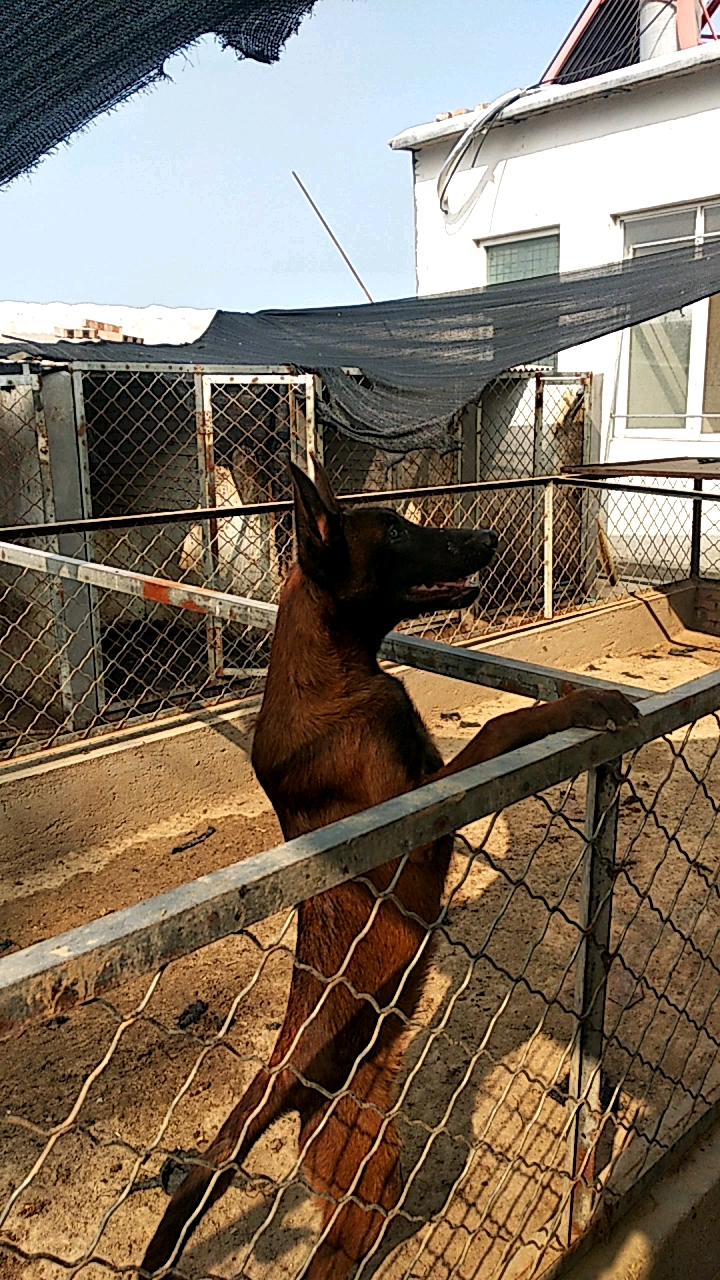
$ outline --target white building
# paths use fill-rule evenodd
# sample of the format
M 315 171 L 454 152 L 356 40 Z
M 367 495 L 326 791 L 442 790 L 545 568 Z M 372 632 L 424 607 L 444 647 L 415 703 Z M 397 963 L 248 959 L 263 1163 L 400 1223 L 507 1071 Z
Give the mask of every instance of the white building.
M 720 0 L 701 7 L 692 0 L 591 0 L 540 84 L 504 108 L 485 135 L 479 150 L 476 140 L 448 180 L 443 211 L 438 192 L 438 177 L 460 138 L 483 111 L 456 113 L 407 130 L 390 142 L 392 149 L 412 151 L 413 162 L 418 294 L 430 294 L 584 268 L 720 234 L 720 41 L 712 30 L 712 15 Z M 720 300 L 720 295 L 626 331 L 558 354 L 558 371 L 591 371 L 602 392 L 601 435 L 596 451 L 604 461 L 685 455 L 720 456 Z

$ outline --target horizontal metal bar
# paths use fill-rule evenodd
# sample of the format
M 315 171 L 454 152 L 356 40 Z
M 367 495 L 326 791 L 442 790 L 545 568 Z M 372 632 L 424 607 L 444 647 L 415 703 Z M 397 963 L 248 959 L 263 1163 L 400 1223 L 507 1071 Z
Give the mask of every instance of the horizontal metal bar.
M 40 385 L 40 381 L 38 376 L 34 374 L 4 374 L 0 365 L 0 389 L 19 387 L 28 387 L 34 390 L 39 390 Z
M 400 796 L 250 858 L 35 945 L 0 960 L 0 1036 L 8 1036 L 29 1021 L 62 1012 L 101 994 L 125 979 L 153 971 L 161 965 L 266 918 L 433 840 L 619 756 L 720 708 L 720 673 L 712 672 L 670 692 L 645 699 L 638 707 L 639 722 L 615 733 L 568 730 Z
M 97 517 L 81 520 L 1 527 L 0 536 L 3 540 L 140 527 L 156 524 L 195 523 L 207 519 L 223 519 L 238 516 L 288 513 L 294 508 L 291 500 L 264 503 L 131 514 L 109 517 Z M 450 485 L 443 485 L 339 495 L 341 502 L 348 505 L 371 505 L 375 503 L 438 496 L 460 497 L 466 494 L 503 491 L 544 486 L 550 483 L 577 488 L 622 491 L 650 497 L 694 498 L 692 491 L 614 483 L 588 477 L 561 475 L 544 475 Z M 720 494 L 703 493 L 701 501 L 720 502 Z
M 278 514 L 292 511 L 293 505 L 291 499 L 273 502 L 227 507 L 214 507 L 90 518 L 82 520 L 5 527 L 0 529 L 0 539 L 46 536 L 77 532 L 84 532 L 141 527 L 146 525 L 196 522 L 205 519 L 220 519 L 243 515 Z M 445 485 L 338 495 L 343 504 L 359 505 L 432 496 L 454 495 L 461 496 L 468 493 L 544 486 L 556 477 L 523 477 L 499 481 L 471 482 L 451 486 Z
M 616 491 L 639 495 L 646 497 L 666 497 L 697 501 L 720 502 L 720 494 L 715 494 L 704 492 L 700 495 L 691 489 L 681 490 L 675 490 L 668 487 L 642 486 L 568 476 L 554 478 L 554 483 L 567 487 L 586 488 L 596 489 L 602 491 Z
M 51 366 L 53 371 L 58 367 L 69 367 L 75 372 L 149 372 L 184 374 L 190 381 L 196 373 L 201 375 L 224 374 L 231 376 L 238 373 L 247 375 L 280 373 L 294 375 L 295 371 L 291 365 L 273 366 L 243 366 L 235 363 L 231 365 L 145 362 L 135 361 L 110 361 L 76 360 L 65 355 L 58 355 L 57 361 L 50 357 L 30 354 L 28 364 L 45 367 Z M 10 357 L 16 363 L 20 363 L 15 357 Z
M 141 598 L 153 603 L 159 603 L 186 609 L 196 612 L 269 630 L 274 628 L 278 607 L 273 604 L 145 575 L 99 563 L 84 561 L 40 550 L 0 542 L 0 562 L 41 573 L 45 573 Z
M 640 418 L 653 420 L 661 418 L 681 421 L 690 418 L 697 418 L 701 417 L 714 418 L 720 418 L 720 413 L 715 413 L 700 411 L 689 413 L 691 412 L 680 413 L 629 413 L 611 412 L 610 417 L 616 419 Z
M 418 669 L 544 701 L 552 701 L 575 689 L 619 690 L 634 702 L 654 695 L 655 690 L 622 684 L 515 659 L 504 658 L 480 649 L 469 649 L 393 632 L 386 637 L 380 652 L 383 658 Z
M 215 617 L 273 630 L 277 615 L 277 605 L 150 576 L 102 564 L 75 559 L 40 550 L 0 543 L 0 561 L 37 572 L 46 573 L 171 606 L 188 609 Z M 382 645 L 381 656 L 389 660 L 455 678 L 543 700 L 553 700 L 574 688 L 584 687 L 610 689 L 618 688 L 634 699 L 648 696 L 652 691 L 613 683 L 535 664 L 501 658 L 493 655 L 391 632 Z
M 30 537 L 52 536 L 71 533 L 87 533 L 135 528 L 158 524 L 195 523 L 204 520 L 263 514 L 277 514 L 291 512 L 293 508 L 292 500 L 228 507 L 214 507 L 124 515 L 111 517 L 95 517 L 79 520 L 31 525 L 11 526 L 0 529 L 0 539 L 6 540 Z
M 392 632 L 385 638 L 380 655 L 388 660 L 459 679 L 547 701 L 554 700 L 574 688 L 620 689 L 635 700 L 649 695 L 654 691 L 614 683 L 570 672 L 414 637 Z M 0 561 L 37 572 L 47 573 L 151 601 L 272 630 L 277 616 L 277 605 L 150 576 L 102 564 L 75 559 L 40 550 L 0 543 Z
M 305 386 L 308 378 L 313 375 L 274 372 L 261 374 L 255 373 L 214 373 L 204 375 L 208 383 L 213 386 L 234 385 L 249 386 L 255 384 L 265 386 L 280 385 Z
M 391 632 L 384 641 L 380 651 L 383 658 L 419 669 L 542 700 L 551 701 L 576 688 L 619 689 L 634 701 L 649 696 L 655 691 L 639 687 L 619 684 L 562 670 L 424 639 Z M 277 605 L 150 576 L 102 564 L 75 559 L 36 549 L 0 543 L 0 562 L 37 572 L 50 574 L 163 604 L 272 630 L 277 616 Z

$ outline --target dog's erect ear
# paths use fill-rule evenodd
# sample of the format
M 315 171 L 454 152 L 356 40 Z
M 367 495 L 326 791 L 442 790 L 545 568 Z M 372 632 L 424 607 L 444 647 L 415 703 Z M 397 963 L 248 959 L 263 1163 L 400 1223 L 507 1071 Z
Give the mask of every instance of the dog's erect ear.
M 295 463 L 289 462 L 293 485 L 298 558 L 303 569 L 312 576 L 324 576 L 328 569 L 329 558 L 343 540 L 341 510 L 332 492 L 327 475 L 319 463 L 315 460 L 316 476 L 315 484 Z
M 323 466 L 312 451 L 310 455 L 314 472 L 314 483 L 322 501 L 327 510 L 336 514 L 340 513 L 340 507 L 332 490 L 328 476 Z

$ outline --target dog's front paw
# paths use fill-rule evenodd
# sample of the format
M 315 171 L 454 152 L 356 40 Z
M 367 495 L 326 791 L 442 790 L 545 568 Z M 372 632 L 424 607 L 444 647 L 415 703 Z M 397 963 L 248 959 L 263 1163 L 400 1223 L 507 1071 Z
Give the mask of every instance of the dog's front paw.
M 568 695 L 568 701 L 573 704 L 570 708 L 573 726 L 596 730 L 607 730 L 614 731 L 636 722 L 638 718 L 637 707 L 619 690 L 580 689 Z

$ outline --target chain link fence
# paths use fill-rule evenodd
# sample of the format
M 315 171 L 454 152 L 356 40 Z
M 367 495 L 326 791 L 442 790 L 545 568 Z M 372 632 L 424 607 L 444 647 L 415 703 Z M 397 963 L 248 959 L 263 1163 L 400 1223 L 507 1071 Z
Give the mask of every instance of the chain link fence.
M 300 1133 L 294 1115 L 280 1118 L 243 1160 L 229 1150 L 219 1168 L 233 1183 L 205 1217 L 175 1266 L 183 1276 L 301 1277 L 324 1274 L 323 1242 L 342 1237 L 353 1208 L 368 1221 L 356 1274 L 396 1280 L 427 1277 L 531 1280 L 623 1210 L 719 1114 L 720 758 L 720 680 L 716 672 L 670 692 L 639 701 L 639 723 L 614 735 L 572 730 L 460 775 L 150 900 L 0 960 L 0 1031 L 17 1034 L 2 1045 L 5 1091 L 0 1149 L 0 1248 L 9 1278 L 126 1275 L 136 1269 L 171 1195 L 189 1168 L 208 1163 L 202 1152 L 258 1070 L 290 1068 L 317 1096 L 317 1124 Z M 296 1065 L 295 1049 L 273 1056 L 294 962 L 294 904 L 354 877 L 366 896 L 365 920 L 338 973 L 308 965 L 319 999 L 309 1024 L 345 983 L 403 1048 L 397 1084 L 382 1093 L 382 1051 L 361 1052 L 341 1085 L 327 1087 Z M 389 995 L 364 986 L 362 955 L 388 913 L 403 912 L 401 882 L 414 847 L 452 830 L 457 834 L 443 905 L 434 919 L 414 922 L 418 950 Z M 428 970 L 417 1001 L 402 997 L 423 968 Z
M 495 527 L 502 540 L 472 610 L 422 618 L 405 628 L 414 634 L 464 644 L 689 577 L 693 563 L 693 502 L 577 484 L 549 484 L 547 478 L 579 463 L 588 452 L 594 417 L 592 379 L 525 370 L 498 379 L 456 422 L 457 448 L 443 454 L 429 449 L 394 458 L 321 427 L 322 385 L 314 375 L 177 370 L 170 366 L 134 368 L 74 366 L 66 370 L 4 374 L 0 391 L 1 513 L 5 526 L 77 521 L 76 531 L 23 540 L 31 549 L 274 604 L 293 555 L 287 461 L 306 466 L 310 450 L 321 456 L 339 493 L 378 493 L 411 520 L 437 526 Z M 10 562 L 8 552 L 0 566 L 0 604 L 6 624 L 0 654 L 0 756 L 6 757 L 158 717 L 256 693 L 261 689 L 271 644 L 268 626 L 171 606 L 162 591 L 133 594 Z M 718 577 L 720 536 L 712 493 L 707 492 L 695 571 L 707 579 Z M 228 517 L 151 521 L 156 513 L 217 508 L 245 508 Z M 128 511 L 144 518 L 112 528 Z

